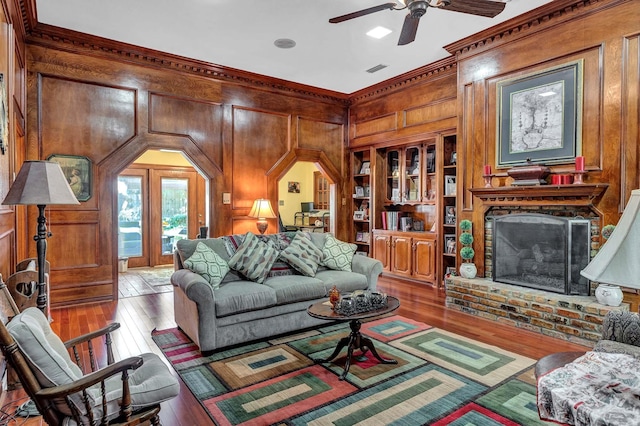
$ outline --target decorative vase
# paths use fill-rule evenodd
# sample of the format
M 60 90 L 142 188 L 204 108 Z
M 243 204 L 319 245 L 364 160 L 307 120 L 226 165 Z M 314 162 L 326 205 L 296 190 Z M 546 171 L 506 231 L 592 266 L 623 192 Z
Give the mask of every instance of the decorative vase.
M 340 293 L 336 286 L 334 285 L 328 294 L 329 296 L 329 300 L 332 305 L 333 310 L 335 310 L 338 302 L 340 301 Z
M 597 300 L 600 304 L 617 307 L 621 304 L 623 299 L 623 295 L 621 290 L 619 286 L 607 284 L 599 284 L 595 291 L 595 295 Z
M 476 277 L 477 271 L 476 265 L 474 263 L 468 262 L 470 263 L 462 263 L 459 269 L 460 274 L 463 278 L 472 279 Z

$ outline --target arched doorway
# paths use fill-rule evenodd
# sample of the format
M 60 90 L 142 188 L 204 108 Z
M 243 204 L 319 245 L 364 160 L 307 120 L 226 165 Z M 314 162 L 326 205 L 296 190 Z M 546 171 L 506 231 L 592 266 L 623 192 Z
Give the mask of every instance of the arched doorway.
M 118 175 L 118 259 L 126 259 L 129 267 L 141 267 L 171 264 L 173 260 L 173 253 L 177 240 L 185 238 L 195 238 L 200 232 L 200 227 L 207 226 L 207 212 L 206 181 L 180 151 L 156 150 L 147 150 Z
M 278 182 L 278 213 L 284 226 L 302 227 L 303 230 L 311 230 L 315 232 L 331 232 L 331 207 L 332 203 L 331 190 L 331 185 L 326 175 L 313 162 L 299 161 L 294 164 Z

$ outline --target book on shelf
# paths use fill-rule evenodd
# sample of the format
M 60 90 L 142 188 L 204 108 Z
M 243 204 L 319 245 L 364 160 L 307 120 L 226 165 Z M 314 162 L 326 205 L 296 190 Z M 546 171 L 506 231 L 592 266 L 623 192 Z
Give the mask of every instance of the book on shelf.
M 399 230 L 399 217 L 401 216 L 401 212 L 393 211 L 382 211 L 382 222 L 384 230 Z

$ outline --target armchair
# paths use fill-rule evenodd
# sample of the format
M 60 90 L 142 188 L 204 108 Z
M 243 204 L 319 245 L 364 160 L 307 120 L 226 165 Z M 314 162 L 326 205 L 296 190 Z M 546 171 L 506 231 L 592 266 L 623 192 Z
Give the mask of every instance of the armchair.
M 87 424 L 131 425 L 149 421 L 154 425 L 159 425 L 160 403 L 176 396 L 179 392 L 179 383 L 159 357 L 150 353 L 114 362 L 111 333 L 120 327 L 116 322 L 100 330 L 63 342 L 53 332 L 46 317 L 39 309 L 31 307 L 14 317 L 6 326 L 0 323 L 0 346 L 8 362 L 16 372 L 27 394 L 33 401 L 48 425 Z M 107 366 L 99 369 L 92 340 L 104 337 Z M 91 372 L 85 374 L 81 367 L 80 345 L 87 345 Z M 69 353 L 69 349 L 74 353 L 75 364 Z

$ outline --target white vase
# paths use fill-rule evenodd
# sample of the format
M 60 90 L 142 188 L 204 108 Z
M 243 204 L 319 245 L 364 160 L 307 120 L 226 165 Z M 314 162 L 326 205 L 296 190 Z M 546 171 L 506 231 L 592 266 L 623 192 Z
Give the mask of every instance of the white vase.
M 617 307 L 621 304 L 623 299 L 623 295 L 621 290 L 619 286 L 607 284 L 599 284 L 595 291 L 595 295 L 597 300 L 600 304 Z
M 460 275 L 461 277 L 469 279 L 472 279 L 476 277 L 477 271 L 476 265 L 473 263 L 462 263 L 459 269 Z

